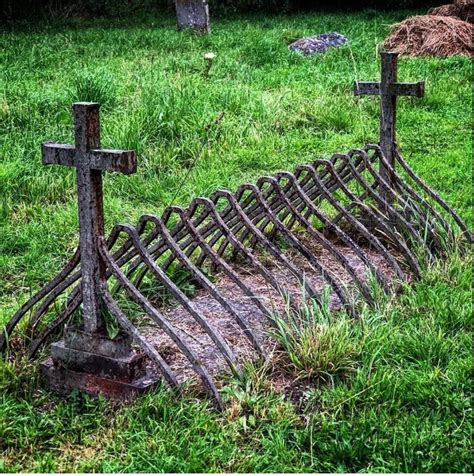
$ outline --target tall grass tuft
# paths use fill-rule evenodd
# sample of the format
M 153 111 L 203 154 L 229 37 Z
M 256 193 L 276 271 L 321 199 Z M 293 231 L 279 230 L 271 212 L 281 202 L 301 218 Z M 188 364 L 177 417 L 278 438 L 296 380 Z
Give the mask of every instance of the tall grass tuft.
M 329 308 L 329 293 L 325 291 L 321 305 L 313 300 L 301 306 L 299 310 L 295 312 L 288 307 L 284 315 L 275 315 L 276 329 L 274 336 L 283 349 L 281 360 L 290 372 L 294 374 L 297 380 L 317 380 L 333 384 L 337 380 L 345 380 L 357 369 L 361 346 L 350 320 L 347 316 L 340 314 L 332 314 Z
M 108 107 L 114 105 L 116 101 L 116 91 L 114 79 L 111 73 L 104 70 L 100 70 L 92 72 L 86 70 L 79 73 L 75 79 L 73 89 L 73 100 L 80 102 L 95 102 L 100 103 L 102 107 Z

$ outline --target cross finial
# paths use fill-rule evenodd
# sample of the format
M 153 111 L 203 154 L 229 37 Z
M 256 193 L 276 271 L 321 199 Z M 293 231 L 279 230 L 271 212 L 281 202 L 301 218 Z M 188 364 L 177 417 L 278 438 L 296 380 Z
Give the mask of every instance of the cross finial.
M 77 176 L 77 186 L 81 260 L 83 312 L 84 329 L 89 332 L 96 332 L 102 327 L 100 289 L 100 283 L 106 281 L 106 269 L 98 251 L 98 237 L 104 234 L 103 200 L 102 189 L 102 171 L 116 171 L 128 174 L 135 173 L 137 164 L 135 151 L 108 150 L 100 149 L 100 135 L 99 104 L 95 103 L 73 103 L 75 138 L 75 145 L 48 143 L 42 144 L 42 160 L 44 165 L 57 164 L 75 167 Z
M 394 147 L 396 136 L 396 102 L 397 96 L 411 96 L 422 97 L 424 94 L 424 82 L 420 81 L 415 83 L 401 83 L 397 82 L 397 68 L 398 52 L 381 52 L 381 82 L 368 82 L 356 81 L 354 87 L 354 95 L 381 95 L 380 122 L 380 146 L 389 164 L 394 166 Z M 392 183 L 392 178 L 388 170 L 381 165 L 380 173 L 388 183 Z

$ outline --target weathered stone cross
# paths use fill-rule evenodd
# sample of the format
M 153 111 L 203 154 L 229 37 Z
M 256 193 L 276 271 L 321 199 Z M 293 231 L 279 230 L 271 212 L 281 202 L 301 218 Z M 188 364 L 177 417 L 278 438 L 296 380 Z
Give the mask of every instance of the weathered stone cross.
M 389 164 L 394 166 L 394 150 L 396 135 L 396 102 L 397 96 L 411 96 L 422 97 L 424 94 L 424 82 L 420 81 L 415 83 L 401 83 L 397 82 L 397 66 L 398 52 L 381 52 L 381 82 L 368 82 L 356 81 L 354 85 L 354 95 L 381 95 L 380 120 L 380 146 Z M 393 178 L 387 169 L 381 164 L 380 173 L 388 183 L 393 183 Z
M 48 143 L 42 144 L 42 160 L 45 165 L 56 164 L 75 167 L 77 172 L 78 211 L 79 215 L 82 284 L 83 312 L 84 330 L 91 333 L 99 331 L 103 324 L 101 317 L 101 309 L 100 286 L 101 282 L 106 282 L 106 269 L 98 251 L 98 237 L 104 234 L 103 202 L 102 185 L 102 171 L 117 171 L 126 174 L 135 173 L 137 164 L 135 151 L 107 150 L 100 149 L 100 138 L 99 103 L 73 103 L 75 130 L 75 145 Z

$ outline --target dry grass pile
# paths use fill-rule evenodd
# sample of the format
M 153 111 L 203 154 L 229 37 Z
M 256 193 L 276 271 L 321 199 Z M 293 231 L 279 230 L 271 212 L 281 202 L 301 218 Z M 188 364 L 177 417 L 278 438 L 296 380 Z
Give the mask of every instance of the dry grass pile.
M 428 12 L 429 15 L 433 15 L 450 17 L 454 17 L 467 22 L 474 23 L 474 0 L 456 0 L 454 3 L 440 6 L 435 8 L 430 9 Z
M 402 55 L 409 56 L 429 56 L 446 57 L 456 55 L 460 55 L 471 56 L 473 52 L 472 40 L 473 32 L 473 25 L 467 22 L 449 16 L 427 15 L 411 17 L 398 24 L 393 25 L 390 35 L 381 45 L 384 50 L 397 51 Z

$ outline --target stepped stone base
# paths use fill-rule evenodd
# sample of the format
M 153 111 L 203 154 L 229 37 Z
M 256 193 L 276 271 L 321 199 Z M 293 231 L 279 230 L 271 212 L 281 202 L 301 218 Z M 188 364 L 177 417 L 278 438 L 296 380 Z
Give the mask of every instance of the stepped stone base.
M 65 329 L 64 339 L 51 345 L 51 357 L 40 364 L 40 377 L 46 386 L 60 395 L 67 395 L 74 389 L 84 391 L 93 396 L 103 395 L 115 399 L 128 399 L 153 388 L 162 380 L 148 371 L 146 366 L 147 360 L 145 355 L 134 352 L 131 347 L 131 341 L 128 336 L 120 335 L 116 339 L 111 339 L 104 335 L 88 333 L 76 328 L 69 327 Z

